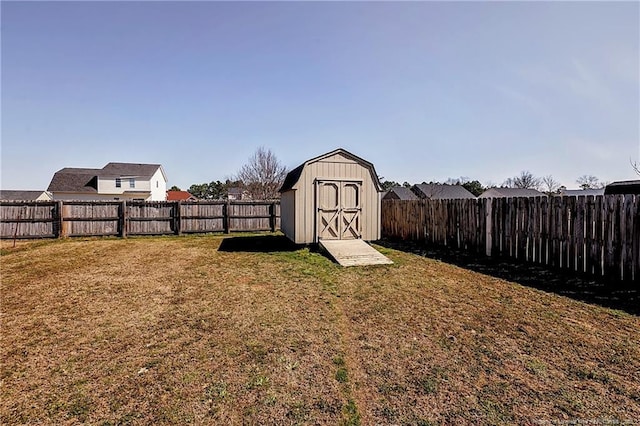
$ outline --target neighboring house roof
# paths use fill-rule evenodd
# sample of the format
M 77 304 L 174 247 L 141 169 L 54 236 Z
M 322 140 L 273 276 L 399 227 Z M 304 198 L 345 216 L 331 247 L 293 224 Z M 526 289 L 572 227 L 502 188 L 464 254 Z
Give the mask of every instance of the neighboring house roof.
M 171 191 L 167 191 L 167 201 L 171 201 L 192 200 L 196 200 L 197 198 L 190 193 L 186 191 L 180 191 L 175 190 Z
M 565 189 L 560 191 L 558 195 L 563 196 L 596 196 L 604 194 L 604 188 L 597 189 L 587 189 L 567 190 Z
M 631 180 L 629 181 L 621 181 L 613 182 L 605 187 L 604 193 L 605 195 L 616 194 L 640 194 L 640 180 Z
M 409 200 L 416 200 L 419 198 L 408 188 L 400 186 L 396 186 L 389 189 L 385 195 L 384 195 L 383 199 L 388 199 Z
M 25 201 L 30 201 L 37 200 L 45 194 L 45 198 L 51 199 L 51 195 L 45 191 L 27 190 L 0 190 L 0 200 Z
M 475 196 L 462 186 L 458 185 L 434 184 L 416 184 L 411 189 L 419 198 L 434 199 L 475 199 Z
M 53 177 L 47 190 L 53 192 L 97 193 L 98 184 L 97 181 L 100 178 L 128 177 L 151 178 L 159 168 L 165 181 L 167 180 L 161 165 L 153 164 L 121 163 L 117 163 L 111 162 L 101 169 L 87 168 L 64 168 L 56 172 Z
M 244 189 L 239 187 L 231 187 L 233 188 L 228 188 L 228 189 L 227 193 L 230 195 L 242 195 L 249 192 Z
M 160 164 L 121 163 L 111 162 L 104 166 L 101 170 L 100 176 L 117 177 L 132 177 L 149 178 L 153 176 L 160 167 L 166 182 L 166 176 L 164 176 L 164 172 Z
M 47 190 L 51 192 L 72 192 L 93 193 L 97 193 L 97 177 L 101 170 L 102 169 L 74 168 L 63 168 L 55 173 L 51 181 Z
M 541 192 L 534 189 L 514 188 L 490 188 L 481 194 L 478 198 L 489 198 L 522 197 L 530 197 L 547 196 Z
M 374 184 L 379 192 L 382 192 L 382 187 L 374 168 L 373 164 L 341 148 L 339 148 L 306 161 L 297 167 L 291 170 L 287 175 L 282 186 L 279 191 L 281 193 L 292 189 L 298 181 L 305 166 L 331 156 L 338 154 L 340 154 L 355 161 L 360 163 L 370 171 Z

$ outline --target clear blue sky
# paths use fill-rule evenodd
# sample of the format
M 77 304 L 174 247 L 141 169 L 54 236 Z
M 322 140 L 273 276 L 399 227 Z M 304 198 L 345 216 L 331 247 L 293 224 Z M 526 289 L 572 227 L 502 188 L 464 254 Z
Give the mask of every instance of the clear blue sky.
M 46 189 L 54 172 L 63 167 L 101 167 L 110 161 L 162 163 L 171 184 L 187 189 L 191 184 L 224 179 L 233 175 L 260 145 L 272 150 L 289 169 L 310 158 L 340 146 L 374 163 L 379 174 L 386 179 L 414 183 L 463 176 L 497 184 L 525 169 L 539 176 L 550 174 L 568 187 L 576 187 L 575 178 L 588 173 L 607 181 L 636 178 L 629 163 L 640 156 L 640 3 L 636 2 L 313 2 L 2 2 L 2 108 L 1 185 L 3 189 Z

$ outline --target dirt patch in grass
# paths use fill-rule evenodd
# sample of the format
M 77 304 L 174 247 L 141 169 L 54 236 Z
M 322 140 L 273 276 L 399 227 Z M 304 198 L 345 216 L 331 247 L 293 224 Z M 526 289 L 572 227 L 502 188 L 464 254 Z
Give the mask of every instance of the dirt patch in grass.
M 380 247 L 395 265 L 344 269 L 313 251 L 270 244 L 280 237 L 260 235 L 254 252 L 249 236 L 233 243 L 220 236 L 76 240 L 21 245 L 19 250 L 4 251 L 1 260 L 1 377 L 0 424 L 66 423 L 135 424 L 215 423 L 228 424 L 445 424 L 464 423 L 507 424 L 578 420 L 633 421 L 640 419 L 640 320 L 636 316 L 587 304 L 411 254 Z

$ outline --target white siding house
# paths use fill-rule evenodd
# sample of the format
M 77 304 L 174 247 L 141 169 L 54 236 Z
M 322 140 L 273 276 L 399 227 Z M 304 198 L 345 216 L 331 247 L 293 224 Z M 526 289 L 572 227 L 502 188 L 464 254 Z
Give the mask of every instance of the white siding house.
M 101 169 L 71 168 L 64 168 L 55 173 L 47 191 L 52 192 L 54 200 L 129 200 L 160 201 L 166 200 L 167 181 L 162 165 L 152 164 L 118 163 L 110 163 Z

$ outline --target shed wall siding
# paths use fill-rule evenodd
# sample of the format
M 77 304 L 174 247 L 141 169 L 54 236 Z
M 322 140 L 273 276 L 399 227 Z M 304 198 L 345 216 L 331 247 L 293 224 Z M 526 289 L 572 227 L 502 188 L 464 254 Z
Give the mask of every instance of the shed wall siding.
M 297 191 L 291 190 L 281 194 L 281 231 L 290 239 L 296 243 L 301 243 L 296 238 L 296 220 L 295 197 Z
M 315 180 L 357 180 L 362 181 L 361 205 L 361 227 L 362 239 L 369 241 L 380 239 L 380 194 L 372 180 L 370 170 L 350 158 L 337 154 L 307 165 L 302 172 L 297 184 L 296 199 L 296 232 L 297 240 L 304 243 L 316 242 L 316 217 Z

